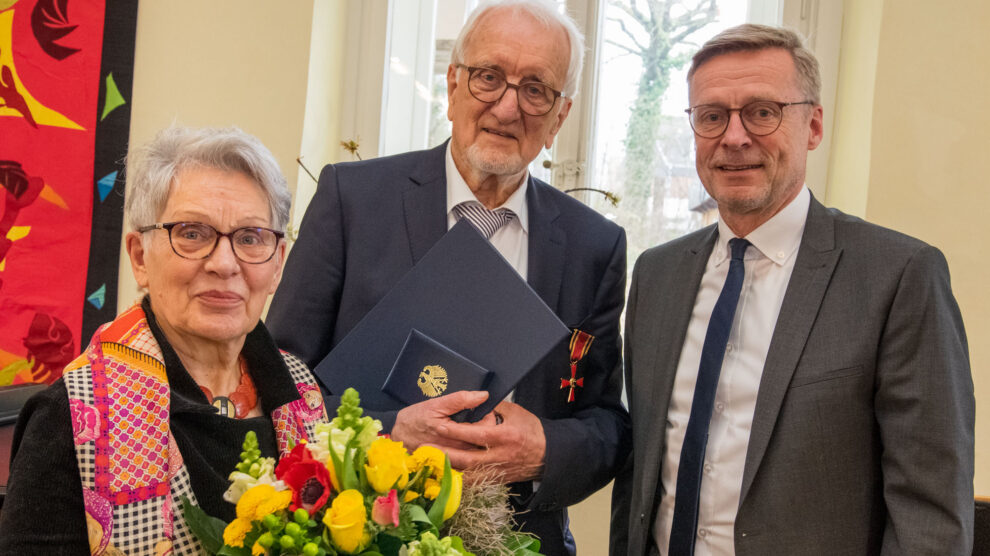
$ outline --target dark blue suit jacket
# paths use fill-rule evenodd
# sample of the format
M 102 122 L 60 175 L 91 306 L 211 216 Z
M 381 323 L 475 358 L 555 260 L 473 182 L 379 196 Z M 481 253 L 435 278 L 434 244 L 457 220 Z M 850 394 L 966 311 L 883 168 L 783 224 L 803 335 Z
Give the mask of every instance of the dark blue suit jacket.
M 595 338 L 577 373 L 585 379 L 572 404 L 567 402 L 567 389 L 560 389 L 560 378 L 570 378 L 568 343 L 564 340 L 516 387 L 515 401 L 541 418 L 546 436 L 545 473 L 535 494 L 530 483 L 513 485 L 517 510 L 527 510 L 516 517 L 524 529 L 540 536 L 545 554 L 574 554 L 574 545 L 567 527 L 566 507 L 576 503 L 608 483 L 625 456 L 629 433 L 628 416 L 620 400 L 622 386 L 619 324 L 624 298 L 626 255 L 624 231 L 586 206 L 530 176 L 526 196 L 529 214 L 528 283 L 567 326 L 588 332 Z M 447 231 L 445 162 L 446 143 L 433 149 L 365 161 L 325 166 L 317 190 L 307 210 L 266 322 L 280 347 L 297 355 L 313 368 Z M 379 415 L 388 431 L 394 421 L 394 413 Z

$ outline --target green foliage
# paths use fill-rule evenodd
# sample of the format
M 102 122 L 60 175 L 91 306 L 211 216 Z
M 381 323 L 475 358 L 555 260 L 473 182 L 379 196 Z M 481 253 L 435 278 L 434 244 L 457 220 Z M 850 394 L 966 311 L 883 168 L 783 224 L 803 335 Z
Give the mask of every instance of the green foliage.
M 418 536 L 419 530 L 418 524 L 425 524 L 432 526 L 426 513 L 422 507 L 415 504 L 404 504 L 400 506 L 399 526 L 389 533 L 406 542 L 413 540 Z
M 540 556 L 541 542 L 534 536 L 521 533 L 517 533 L 508 540 L 506 545 L 512 552 L 513 556 Z
M 449 457 L 444 457 L 444 473 L 441 482 L 441 488 L 440 492 L 434 501 L 428 513 L 430 520 L 438 530 L 444 521 L 443 516 L 445 508 L 451 492 L 452 484 L 452 472 Z
M 182 508 L 187 524 L 194 535 L 198 538 L 204 549 L 214 554 L 218 553 L 223 545 L 223 532 L 227 525 L 224 521 L 208 515 L 199 507 L 191 503 L 187 496 L 182 495 L 181 500 Z

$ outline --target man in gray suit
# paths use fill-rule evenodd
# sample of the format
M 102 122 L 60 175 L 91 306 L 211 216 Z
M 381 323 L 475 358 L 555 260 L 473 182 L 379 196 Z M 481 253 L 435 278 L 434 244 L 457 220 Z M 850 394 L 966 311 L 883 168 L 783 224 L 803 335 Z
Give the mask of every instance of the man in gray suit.
M 688 74 L 691 124 L 695 132 L 697 173 L 718 206 L 717 224 L 645 252 L 635 266 L 627 310 L 625 371 L 634 442 L 632 453 L 613 490 L 612 555 L 671 554 L 970 554 L 973 530 L 974 398 L 965 333 L 942 253 L 923 242 L 820 205 L 804 185 L 807 152 L 817 147 L 823 134 L 818 63 L 793 32 L 773 27 L 746 25 L 726 30 L 701 47 Z

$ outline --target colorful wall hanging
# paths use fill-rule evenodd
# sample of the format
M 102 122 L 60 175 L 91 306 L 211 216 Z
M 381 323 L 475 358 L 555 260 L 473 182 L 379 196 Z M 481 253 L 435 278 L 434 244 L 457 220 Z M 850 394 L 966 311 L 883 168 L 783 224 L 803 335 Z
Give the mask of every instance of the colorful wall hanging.
M 124 186 L 122 172 L 128 137 L 137 9 L 137 0 L 0 0 L 0 385 L 34 382 L 50 383 L 61 376 L 62 369 L 88 341 L 97 327 L 115 316 Z

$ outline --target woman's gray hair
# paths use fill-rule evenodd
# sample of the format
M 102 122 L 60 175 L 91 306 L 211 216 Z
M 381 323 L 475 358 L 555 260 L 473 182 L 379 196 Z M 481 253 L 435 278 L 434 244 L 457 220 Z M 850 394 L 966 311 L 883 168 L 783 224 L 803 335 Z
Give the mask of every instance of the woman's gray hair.
M 562 95 L 567 98 L 573 98 L 577 94 L 582 72 L 584 56 L 584 38 L 572 18 L 558 9 L 558 4 L 553 0 L 487 0 L 482 2 L 470 15 L 461 30 L 452 49 L 451 60 L 452 64 L 464 64 L 464 50 L 482 16 L 493 9 L 502 8 L 511 9 L 514 14 L 524 13 L 532 17 L 549 29 L 554 25 L 561 25 L 567 33 L 570 49 L 570 57 L 565 82 L 562 88 Z
M 255 137 L 235 127 L 221 128 L 194 128 L 171 126 L 161 131 L 145 146 L 131 151 L 128 155 L 127 189 L 125 201 L 125 212 L 132 230 L 154 224 L 165 209 L 173 182 L 184 170 L 197 167 L 244 173 L 260 186 L 269 203 L 271 227 L 283 232 L 288 222 L 291 198 L 286 181 L 272 153 Z
M 720 55 L 743 51 L 753 51 L 774 48 L 784 49 L 790 53 L 794 62 L 800 87 L 808 100 L 820 105 L 821 87 L 821 78 L 819 64 L 813 53 L 805 47 L 803 39 L 798 33 L 786 28 L 755 24 L 743 24 L 722 31 L 704 44 L 694 56 L 687 77 L 689 84 L 697 69 L 711 59 Z

